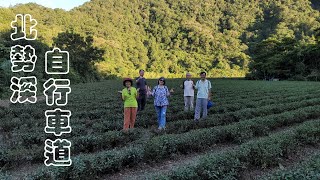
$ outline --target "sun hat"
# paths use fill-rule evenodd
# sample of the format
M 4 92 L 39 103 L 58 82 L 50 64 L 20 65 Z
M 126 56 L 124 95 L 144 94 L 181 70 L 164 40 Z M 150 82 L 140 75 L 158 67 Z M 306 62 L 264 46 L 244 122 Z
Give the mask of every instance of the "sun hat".
M 123 82 L 123 86 L 125 86 L 125 84 L 128 80 L 131 84 L 132 87 L 133 83 L 133 80 L 130 78 L 124 78 Z

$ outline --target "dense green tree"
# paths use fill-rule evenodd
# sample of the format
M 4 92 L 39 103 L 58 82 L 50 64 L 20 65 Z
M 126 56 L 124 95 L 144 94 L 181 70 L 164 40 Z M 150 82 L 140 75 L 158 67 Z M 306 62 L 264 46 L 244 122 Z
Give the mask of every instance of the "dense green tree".
M 272 0 L 268 1 L 252 0 L 244 1 L 232 0 L 125 0 L 118 1 L 93 0 L 69 11 L 60 9 L 51 9 L 31 3 L 24 5 L 19 5 L 9 8 L 0 8 L 0 32 L 10 29 L 10 22 L 14 19 L 14 15 L 18 13 L 30 13 L 38 21 L 39 41 L 51 47 L 59 33 L 72 29 L 74 33 L 82 37 L 92 37 L 92 46 L 104 50 L 103 58 L 98 62 L 90 60 L 89 66 L 73 64 L 73 68 L 81 71 L 87 66 L 91 72 L 91 67 L 96 67 L 99 74 L 105 77 L 119 77 L 136 75 L 138 69 L 146 69 L 148 77 L 168 76 L 173 77 L 181 77 L 187 71 L 195 73 L 204 70 L 208 71 L 209 75 L 217 77 L 242 76 L 249 72 L 249 62 L 265 63 L 260 65 L 272 68 L 271 64 L 301 63 L 300 60 L 295 61 L 280 59 L 283 55 L 288 53 L 286 48 L 281 49 L 281 43 L 286 39 L 294 39 L 300 50 L 289 50 L 293 53 L 313 53 L 318 52 L 306 47 L 315 44 L 315 30 L 320 27 L 319 2 L 314 0 Z M 257 60 L 267 53 L 256 48 L 274 40 L 280 41 L 276 46 L 278 55 L 274 57 L 263 60 Z M 278 67 L 273 74 L 286 78 L 293 77 L 285 72 L 293 67 Z M 309 66 L 305 64 L 303 73 L 309 73 Z M 96 79 L 85 75 L 82 80 Z M 301 73 L 302 69 L 297 68 L 297 72 Z M 275 60 L 268 63 L 267 59 Z M 274 70 L 268 68 L 268 73 Z
M 318 42 L 315 44 L 304 44 L 300 43 L 294 39 L 290 38 L 278 39 L 270 38 L 257 44 L 253 51 L 255 55 L 250 65 L 250 70 L 251 72 L 249 76 L 251 78 L 266 79 L 279 78 L 284 79 L 307 80 L 319 80 L 320 76 L 320 43 Z
M 53 39 L 55 47 L 59 47 L 61 50 L 65 50 L 69 52 L 70 56 L 70 60 L 71 68 L 82 78 L 80 78 L 83 82 L 95 80 L 99 80 L 99 76 L 96 72 L 95 68 L 94 63 L 101 61 L 105 50 L 93 46 L 93 36 L 88 36 L 85 38 L 78 34 L 71 31 L 67 31 L 62 33 L 59 33 L 57 37 Z

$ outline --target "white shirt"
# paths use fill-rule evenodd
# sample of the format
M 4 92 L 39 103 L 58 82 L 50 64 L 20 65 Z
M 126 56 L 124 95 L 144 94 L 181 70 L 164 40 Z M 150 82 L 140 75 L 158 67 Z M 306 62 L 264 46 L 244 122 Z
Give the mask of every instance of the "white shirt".
M 184 96 L 194 96 L 194 94 L 193 81 L 191 80 L 185 80 L 184 83 Z

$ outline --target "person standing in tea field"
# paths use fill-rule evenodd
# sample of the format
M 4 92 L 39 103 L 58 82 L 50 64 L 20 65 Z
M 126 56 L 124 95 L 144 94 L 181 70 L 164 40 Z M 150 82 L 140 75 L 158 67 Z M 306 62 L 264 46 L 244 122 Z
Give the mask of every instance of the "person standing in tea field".
M 139 73 L 140 74 L 139 77 L 136 78 L 136 87 L 138 90 L 139 95 L 138 102 L 138 111 L 143 111 L 145 107 L 147 98 L 147 90 L 148 88 L 146 79 L 144 77 L 144 70 L 140 70 Z
M 201 72 L 200 75 L 201 79 L 197 81 L 196 86 L 195 84 L 195 89 L 197 89 L 197 95 L 195 112 L 194 119 L 197 123 L 199 121 L 201 112 L 201 110 L 203 114 L 202 117 L 204 120 L 207 116 L 207 108 L 208 102 L 211 98 L 211 87 L 212 89 L 211 83 L 210 81 L 206 79 L 206 72 Z
M 138 105 L 137 98 L 139 98 L 139 95 L 136 88 L 131 86 L 133 85 L 133 80 L 130 78 L 125 78 L 123 81 L 123 86 L 125 86 L 125 87 L 122 91 L 122 99 L 124 102 L 124 124 L 123 129 L 124 131 L 128 131 L 129 128 L 134 128 L 136 117 Z
M 194 107 L 194 90 L 195 86 L 193 80 L 191 80 L 192 75 L 188 72 L 187 74 L 186 72 L 186 79 L 181 86 L 182 89 L 184 89 L 184 111 L 193 111 Z
M 165 78 L 161 77 L 158 81 L 158 85 L 153 88 L 152 95 L 154 98 L 154 103 L 155 109 L 157 113 L 158 126 L 158 130 L 163 130 L 165 129 L 166 121 L 166 116 L 167 108 L 169 104 L 168 98 L 170 95 L 170 94 L 174 92 L 174 88 L 169 91 L 167 86 L 165 84 Z

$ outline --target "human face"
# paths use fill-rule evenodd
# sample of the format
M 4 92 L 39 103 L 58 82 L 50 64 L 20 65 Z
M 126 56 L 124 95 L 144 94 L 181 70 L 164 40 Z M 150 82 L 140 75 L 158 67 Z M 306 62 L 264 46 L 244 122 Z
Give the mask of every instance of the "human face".
M 131 82 L 130 81 L 126 81 L 125 84 L 127 88 L 130 88 L 131 86 Z
M 206 74 L 204 73 L 202 74 L 200 74 L 201 79 L 204 80 L 206 78 Z
M 159 85 L 164 85 L 164 81 L 160 79 L 159 81 Z
M 186 77 L 187 79 L 191 79 L 192 75 L 191 74 L 187 74 Z
M 140 71 L 139 73 L 142 78 L 144 75 L 144 71 Z

